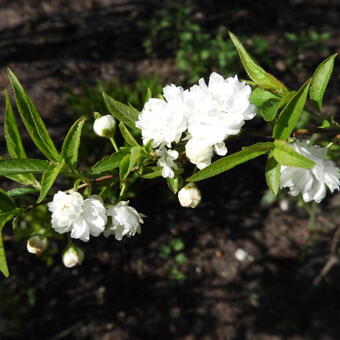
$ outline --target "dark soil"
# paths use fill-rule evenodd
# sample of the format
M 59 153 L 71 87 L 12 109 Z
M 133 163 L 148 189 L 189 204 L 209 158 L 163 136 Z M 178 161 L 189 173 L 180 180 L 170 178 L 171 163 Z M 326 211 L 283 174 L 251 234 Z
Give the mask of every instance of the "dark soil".
M 266 189 L 263 173 L 264 159 L 259 159 L 202 183 L 203 203 L 196 209 L 182 209 L 163 181 L 153 184 L 143 183 L 132 202 L 137 209 L 147 215 L 141 235 L 119 242 L 111 238 L 97 238 L 84 245 L 86 258 L 82 266 L 72 269 L 63 268 L 57 253 L 53 266 L 46 266 L 43 261 L 28 254 L 25 242 L 11 242 L 11 231 L 8 227 L 5 244 L 12 276 L 0 283 L 0 339 L 240 339 L 259 340 L 340 339 L 340 270 L 335 264 L 318 285 L 313 284 L 328 258 L 336 227 L 340 225 L 340 217 L 330 215 L 340 203 L 340 194 L 335 195 L 321 203 L 313 231 L 307 229 L 309 217 L 304 209 L 293 206 L 287 211 L 281 210 L 277 203 L 265 207 L 260 204 Z M 143 32 L 137 23 L 140 18 L 147 18 L 161 4 L 153 1 L 137 1 L 133 2 L 109 0 L 87 1 L 19 1 L 0 1 L 0 88 L 8 87 L 4 67 L 10 66 L 26 87 L 50 128 L 53 137 L 60 140 L 74 118 L 66 103 L 65 88 L 77 89 L 83 81 L 94 84 L 97 79 L 131 82 L 140 75 L 155 72 L 164 77 L 165 81 L 175 81 L 179 73 L 170 56 L 159 55 L 150 60 L 144 54 L 141 44 Z M 288 83 L 303 82 L 309 75 L 306 69 L 297 73 L 283 66 L 286 51 L 274 43 L 285 33 L 308 28 L 321 32 L 331 32 L 332 36 L 325 43 L 333 53 L 340 50 L 339 29 L 340 1 L 323 0 L 307 1 L 300 0 L 251 2 L 243 0 L 219 3 L 212 1 L 193 2 L 209 29 L 226 21 L 233 32 L 246 34 L 258 33 L 271 43 L 270 56 L 275 62 L 269 66 L 276 75 Z M 166 258 L 161 257 L 161 249 L 174 239 L 181 239 L 185 246 L 183 251 L 188 260 L 177 268 L 182 276 L 176 278 L 172 273 L 175 263 L 175 253 Z M 328 94 L 327 112 L 339 114 L 339 67 L 337 67 Z M 242 262 L 235 259 L 235 250 L 243 248 L 250 256 Z M 311 70 L 323 58 L 315 51 L 311 51 Z M 61 251 L 63 245 L 57 242 L 53 245 Z

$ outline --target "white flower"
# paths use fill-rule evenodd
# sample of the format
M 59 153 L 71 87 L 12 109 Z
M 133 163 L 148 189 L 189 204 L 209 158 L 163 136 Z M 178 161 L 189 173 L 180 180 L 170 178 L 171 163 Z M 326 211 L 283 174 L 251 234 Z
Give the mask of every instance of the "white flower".
M 213 148 L 205 142 L 199 139 L 195 139 L 193 138 L 188 141 L 185 147 L 186 156 L 188 157 L 191 163 L 196 164 L 196 166 L 200 169 L 202 169 L 207 166 L 211 163 L 211 159 L 213 155 Z
M 172 142 L 179 142 L 182 134 L 187 128 L 186 118 L 184 113 L 185 107 L 183 100 L 183 95 L 184 91 L 182 87 L 177 87 L 174 85 L 168 85 L 163 90 L 165 100 L 162 99 L 150 98 L 145 105 L 142 111 L 139 115 L 138 120 L 136 123 L 137 128 L 141 129 L 143 143 L 147 144 L 148 141 L 153 140 L 152 146 L 155 148 L 163 144 L 164 144 L 170 147 Z
M 202 77 L 198 84 L 191 87 L 189 92 L 185 93 L 185 99 L 187 107 L 188 130 L 193 139 L 198 139 L 210 146 L 223 142 L 228 136 L 238 134 L 245 121 L 253 118 L 256 113 L 256 107 L 250 103 L 249 98 L 251 91 L 251 87 L 238 80 L 237 76 L 224 79 L 222 76 L 214 72 L 210 76 L 208 86 Z
M 104 230 L 107 220 L 105 208 L 102 203 L 99 196 L 93 195 L 84 200 L 81 194 L 73 191 L 69 193 L 67 193 L 60 191 L 54 195 L 52 202 L 48 203 L 48 207 L 52 214 L 52 227 L 56 232 L 61 233 L 71 232 L 71 237 L 87 242 L 91 236 L 99 236 Z
M 115 205 L 107 209 L 107 215 L 112 217 L 112 223 L 104 232 L 104 236 L 108 237 L 109 235 L 114 234 L 115 238 L 120 241 L 125 236 L 129 237 L 133 236 L 137 233 L 141 233 L 141 226 L 139 225 L 143 223 L 143 215 L 138 213 L 134 208 L 128 205 L 129 201 L 122 201 Z
M 187 207 L 194 208 L 200 203 L 201 199 L 201 195 L 200 191 L 196 186 L 192 184 L 189 184 L 185 186 L 178 192 L 178 199 L 182 207 Z
M 116 127 L 116 122 L 113 116 L 111 115 L 106 115 L 94 120 L 94 123 L 93 128 L 96 134 L 102 137 L 111 137 L 113 134 Z
M 293 167 L 281 166 L 281 179 L 280 188 L 289 188 L 289 194 L 295 196 L 301 193 L 305 202 L 309 202 L 313 200 L 318 203 L 326 196 L 326 187 L 328 187 L 332 193 L 335 189 L 339 190 L 340 182 L 340 171 L 331 160 L 326 160 L 327 149 L 316 145 L 310 145 L 305 141 L 297 141 L 289 145 L 293 148 L 293 149 L 307 158 L 312 160 L 315 164 L 312 168 L 308 169 Z
M 27 248 L 28 252 L 39 256 L 40 255 L 47 249 L 49 242 L 47 238 L 36 235 L 29 238 L 27 242 Z
M 161 158 L 159 158 L 157 162 L 157 166 L 162 167 L 162 176 L 165 178 L 173 178 L 174 176 L 174 171 L 173 169 L 177 170 L 178 168 L 177 164 L 173 163 L 175 162 L 173 161 L 177 159 L 179 155 L 177 151 L 173 150 L 167 150 L 166 147 L 162 146 L 157 150 L 156 151 L 156 155 Z
M 64 252 L 62 256 L 62 260 L 65 267 L 69 268 L 73 267 L 77 265 L 81 265 L 84 259 L 84 254 L 83 250 L 78 247 L 73 246 L 69 246 Z

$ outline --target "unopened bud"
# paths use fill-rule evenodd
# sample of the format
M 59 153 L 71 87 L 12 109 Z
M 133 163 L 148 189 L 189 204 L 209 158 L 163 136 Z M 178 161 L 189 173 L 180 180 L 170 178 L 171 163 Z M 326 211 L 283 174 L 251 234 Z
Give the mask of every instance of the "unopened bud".
M 64 252 L 62 256 L 62 260 L 65 267 L 70 268 L 71 268 L 77 265 L 81 265 L 84 259 L 84 254 L 83 250 L 79 248 L 74 246 L 69 246 Z
M 28 252 L 39 256 L 47 249 L 49 242 L 47 238 L 45 237 L 37 236 L 37 235 L 29 238 L 27 242 L 27 248 Z
M 211 163 L 211 159 L 213 155 L 213 150 L 212 146 L 207 145 L 201 141 L 200 140 L 190 139 L 187 143 L 185 147 L 186 156 L 188 157 L 191 163 L 196 164 L 196 166 L 200 169 L 202 169 L 207 166 Z
M 113 136 L 116 126 L 116 122 L 113 116 L 109 115 L 106 115 L 94 120 L 94 123 L 93 128 L 96 134 L 102 137 L 106 137 L 109 138 Z
M 194 208 L 200 203 L 201 199 L 201 195 L 200 191 L 196 186 L 192 184 L 189 184 L 184 187 L 178 192 L 178 198 L 180 203 L 182 207 L 187 207 Z

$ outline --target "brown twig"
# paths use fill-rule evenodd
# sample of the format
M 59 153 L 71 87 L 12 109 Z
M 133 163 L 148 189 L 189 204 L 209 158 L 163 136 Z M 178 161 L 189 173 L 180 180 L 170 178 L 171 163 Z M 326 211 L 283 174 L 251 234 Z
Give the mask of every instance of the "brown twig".
M 338 227 L 336 231 L 332 240 L 330 250 L 330 254 L 327 261 L 316 278 L 314 279 L 313 284 L 314 286 L 318 286 L 324 277 L 325 277 L 335 264 L 337 264 L 339 261 L 337 254 L 337 249 L 339 241 L 340 235 L 340 227 Z

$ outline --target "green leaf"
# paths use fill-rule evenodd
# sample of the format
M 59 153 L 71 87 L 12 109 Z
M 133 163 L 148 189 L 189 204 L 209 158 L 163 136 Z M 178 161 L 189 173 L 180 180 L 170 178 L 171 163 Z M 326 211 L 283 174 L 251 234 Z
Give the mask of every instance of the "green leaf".
M 19 132 L 9 96 L 7 90 L 5 90 L 4 93 L 6 105 L 4 121 L 4 128 L 6 144 L 9 156 L 13 158 L 26 158 L 26 154 L 23 146 L 21 137 Z M 35 178 L 32 174 L 23 174 L 21 175 L 17 175 L 14 180 L 26 185 L 31 185 L 37 187 L 38 183 Z
M 242 63 L 249 77 L 257 84 L 261 87 L 268 90 L 272 91 L 277 94 L 281 95 L 287 92 L 288 90 L 283 83 L 267 72 L 263 68 L 258 65 L 246 50 L 242 44 L 236 36 L 232 32 L 228 32 L 233 43 L 237 50 Z
M 245 147 L 240 151 L 228 156 L 222 158 L 213 163 L 207 167 L 201 170 L 192 176 L 186 179 L 186 181 L 199 181 L 219 174 L 231 169 L 240 164 L 264 154 L 272 150 L 274 145 L 271 141 L 267 143 L 258 143 L 248 147 Z
M 8 195 L 4 190 L 0 189 L 0 213 L 4 213 L 15 209 L 15 203 Z
M 17 123 L 13 111 L 10 99 L 6 89 L 4 92 L 6 107 L 5 111 L 4 126 L 5 138 L 8 154 L 13 158 L 26 158 L 26 154 L 23 146 L 22 141 L 20 134 L 18 130 Z
M 40 203 L 46 196 L 57 178 L 65 163 L 64 160 L 63 161 L 56 165 L 52 168 L 51 169 L 44 172 L 42 177 L 41 184 L 41 191 L 38 199 L 36 203 Z
M 168 186 L 172 192 L 176 194 L 178 191 L 183 185 L 183 181 L 182 177 L 178 176 L 171 178 L 167 178 L 167 182 Z
M 50 160 L 55 161 L 59 161 L 61 157 L 58 153 L 49 135 L 45 125 L 42 120 L 37 110 L 33 104 L 31 100 L 14 74 L 9 68 L 8 70 L 8 76 L 15 95 L 17 107 L 20 115 L 28 132 L 30 135 L 34 143 L 43 154 Z
M 124 123 L 122 122 L 119 123 L 119 128 L 122 135 L 125 140 L 129 145 L 133 146 L 137 146 L 139 145 L 133 136 L 130 132 L 126 127 Z
M 269 122 L 274 120 L 278 111 L 280 107 L 281 100 L 279 99 L 270 99 L 264 103 L 259 107 L 258 111 L 265 121 Z
M 296 167 L 303 168 L 307 168 L 307 169 L 312 167 L 316 164 L 313 161 L 307 158 L 294 150 L 287 142 L 280 140 L 275 140 L 274 143 L 275 147 L 273 150 L 272 154 L 276 161 L 280 164 L 286 166 Z
M 104 101 L 105 103 L 107 108 L 112 115 L 120 121 L 127 125 L 128 126 L 134 129 L 136 129 L 135 123 L 138 119 L 139 111 L 129 106 L 119 102 L 115 100 L 111 97 L 104 93 L 103 94 Z
M 49 170 L 50 166 L 48 162 L 43 160 L 37 159 L 0 159 L 0 175 L 4 176 L 11 175 L 26 173 L 40 173 Z
M 104 157 L 104 158 L 96 163 L 91 169 L 91 174 L 99 174 L 105 172 L 110 171 L 116 168 L 118 168 L 121 161 L 128 153 L 127 151 L 120 151 L 113 154 L 114 155 Z
M 9 221 L 16 215 L 16 211 L 8 211 L 10 212 L 0 213 L 0 271 L 4 274 L 5 278 L 9 276 L 9 272 L 7 264 L 5 252 L 3 242 L 2 234 L 2 230 L 5 224 Z
M 252 92 L 249 98 L 250 102 L 256 106 L 259 107 L 265 103 L 267 101 L 271 99 L 277 99 L 281 98 L 271 92 L 258 87 L 252 91 Z
M 162 168 L 157 167 L 153 167 L 149 169 L 141 176 L 141 178 L 148 179 L 153 179 L 162 176 Z
M 272 153 L 272 151 L 269 155 L 266 163 L 265 174 L 266 181 L 269 188 L 275 196 L 277 195 L 280 187 L 280 168 L 281 168 L 280 164 L 276 161 Z
M 284 140 L 288 138 L 295 127 L 299 119 L 304 107 L 307 97 L 310 83 L 309 79 L 299 90 L 288 102 L 282 111 L 274 127 L 273 132 L 273 138 L 278 139 Z
M 78 158 L 78 152 L 80 143 L 80 139 L 82 131 L 83 126 L 86 119 L 87 118 L 80 118 L 74 123 L 68 132 L 63 142 L 61 154 L 67 164 L 74 168 L 76 167 Z
M 128 155 L 124 156 L 122 160 L 120 161 L 119 168 L 119 174 L 121 181 L 123 181 L 128 177 L 129 173 L 130 155 L 129 153 Z
M 39 191 L 39 190 L 35 188 L 23 187 L 20 187 L 12 189 L 7 192 L 8 196 L 12 198 L 25 195 L 32 193 L 35 193 Z
M 143 147 L 139 146 L 136 146 L 131 148 L 130 155 L 129 165 L 128 172 L 129 173 L 132 171 L 135 166 L 138 166 L 138 164 L 142 157 Z
M 334 66 L 334 61 L 338 53 L 335 53 L 322 62 L 317 68 L 314 73 L 311 82 L 310 90 L 309 94 L 312 101 L 320 111 L 322 108 L 322 103 L 325 91 L 330 79 Z

